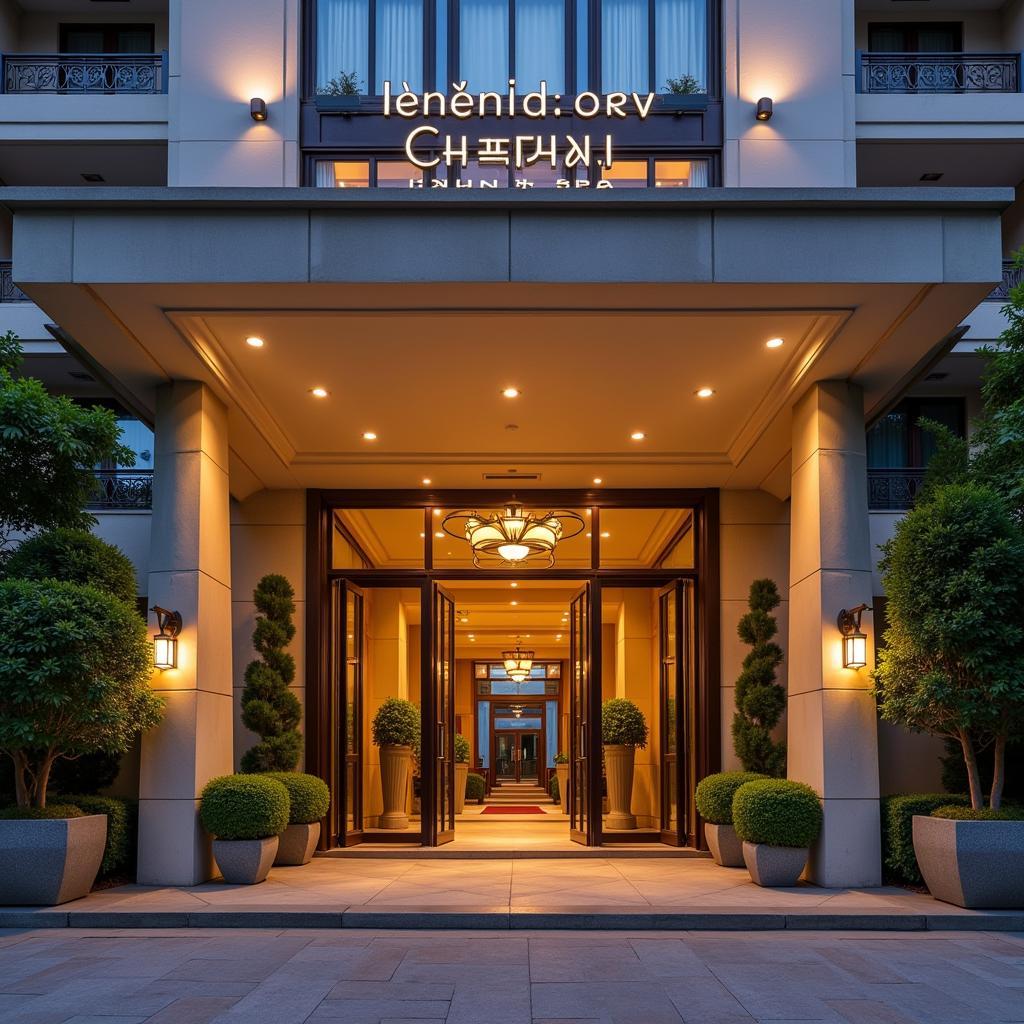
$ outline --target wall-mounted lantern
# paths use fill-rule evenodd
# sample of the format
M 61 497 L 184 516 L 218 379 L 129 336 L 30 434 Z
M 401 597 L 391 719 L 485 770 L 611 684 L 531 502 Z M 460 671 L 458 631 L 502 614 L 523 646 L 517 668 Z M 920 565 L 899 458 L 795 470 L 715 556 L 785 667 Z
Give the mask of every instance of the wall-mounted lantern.
M 773 100 L 769 97 L 762 97 L 757 101 L 756 108 L 756 119 L 763 122 L 769 121 L 773 115 Z
M 268 120 L 268 108 L 265 100 L 259 97 L 255 97 L 250 100 L 250 115 L 253 120 L 259 122 Z
M 151 610 L 156 614 L 159 632 L 154 638 L 154 666 L 161 670 L 177 668 L 177 639 L 182 627 L 182 618 L 180 612 L 167 610 L 159 606 L 154 605 Z
M 861 617 L 864 612 L 873 610 L 867 605 L 863 603 L 850 609 L 844 609 L 839 613 L 837 621 L 838 627 L 842 635 L 843 655 L 843 667 L 856 670 L 864 667 L 868 664 L 867 653 L 867 637 L 861 626 Z

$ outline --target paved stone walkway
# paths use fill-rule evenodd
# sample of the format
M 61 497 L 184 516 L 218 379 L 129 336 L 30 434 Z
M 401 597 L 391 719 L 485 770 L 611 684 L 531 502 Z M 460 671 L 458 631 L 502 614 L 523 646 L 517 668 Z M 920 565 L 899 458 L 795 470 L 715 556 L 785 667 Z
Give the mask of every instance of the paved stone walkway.
M 244 930 L 65 931 L 0 930 L 0 1019 L 6 1024 L 423 1024 L 737 1024 L 822 1021 L 857 1024 L 983 1024 L 1024 1021 L 1024 933 L 764 933 L 570 934 L 564 933 L 354 932 Z

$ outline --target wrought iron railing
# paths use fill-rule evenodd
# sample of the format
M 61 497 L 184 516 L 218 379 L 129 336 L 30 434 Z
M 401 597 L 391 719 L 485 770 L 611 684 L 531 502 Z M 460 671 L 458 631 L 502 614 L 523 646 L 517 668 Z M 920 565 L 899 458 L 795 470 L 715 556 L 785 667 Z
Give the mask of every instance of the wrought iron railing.
M 875 511 L 905 511 L 912 507 L 922 487 L 926 472 L 925 468 L 908 468 L 882 469 L 868 468 L 868 501 L 869 509 Z
M 13 53 L 0 54 L 0 92 L 22 94 L 52 93 L 61 94 L 158 94 L 167 92 L 167 51 L 155 54 L 30 54 Z
M 94 498 L 87 503 L 87 508 L 94 510 L 146 510 L 152 508 L 152 470 L 124 469 L 126 470 L 97 470 L 95 474 L 97 485 Z
M 0 260 L 0 302 L 30 302 L 29 297 L 14 284 L 12 264 L 10 260 Z
M 862 52 L 859 57 L 858 90 L 865 93 L 1019 93 L 1021 82 L 1021 55 L 1017 53 L 902 53 Z
M 1003 261 L 1003 275 L 1002 280 L 988 295 L 986 299 L 1005 302 L 1009 300 L 1011 290 L 1024 282 L 1024 268 L 1017 266 L 1015 261 Z

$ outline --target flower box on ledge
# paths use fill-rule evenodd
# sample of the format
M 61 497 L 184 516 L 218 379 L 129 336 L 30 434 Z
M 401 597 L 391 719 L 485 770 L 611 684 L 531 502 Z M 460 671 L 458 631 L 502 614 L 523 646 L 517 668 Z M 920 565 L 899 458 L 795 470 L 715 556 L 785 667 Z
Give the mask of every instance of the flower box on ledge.
M 353 113 L 359 110 L 363 97 L 359 95 L 318 95 L 314 98 L 317 111 L 321 113 L 339 112 L 344 113 Z
M 691 94 L 680 94 L 666 93 L 658 96 L 658 108 L 663 111 L 676 113 L 697 112 L 703 112 L 707 110 L 709 103 L 709 99 L 707 93 Z

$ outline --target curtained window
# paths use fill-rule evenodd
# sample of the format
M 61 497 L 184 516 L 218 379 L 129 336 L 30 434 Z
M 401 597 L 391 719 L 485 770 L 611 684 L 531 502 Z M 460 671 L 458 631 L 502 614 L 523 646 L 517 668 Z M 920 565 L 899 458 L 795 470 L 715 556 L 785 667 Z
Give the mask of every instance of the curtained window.
M 889 468 L 893 469 L 926 467 L 935 451 L 934 439 L 919 425 L 922 418 L 933 420 L 943 424 L 960 437 L 965 436 L 965 415 L 963 398 L 906 398 L 879 420 L 867 433 L 867 464 L 869 469 Z
M 366 93 L 368 88 L 369 46 L 369 8 L 367 0 L 317 0 L 317 36 L 316 89 L 323 90 L 331 80 L 343 73 L 357 75 L 360 93 Z
M 375 34 L 376 38 L 375 71 L 377 95 L 382 93 L 384 80 L 389 80 L 396 91 L 402 88 L 401 83 L 406 82 L 415 93 L 423 90 L 423 54 L 424 0 L 376 0 Z
M 664 91 L 668 79 L 679 79 L 689 75 L 695 79 L 700 90 L 707 90 L 707 49 L 706 0 L 655 0 L 655 68 L 654 89 L 659 92 Z
M 468 83 L 467 88 L 470 93 L 489 91 L 504 93 L 508 90 L 509 68 L 509 0 L 460 0 L 459 9 L 460 78 Z
M 649 0 L 601 0 L 601 47 L 602 91 L 647 92 L 649 88 L 650 71 L 649 64 Z
M 565 33 L 566 17 L 564 0 L 516 0 L 515 8 L 516 16 L 515 35 L 516 47 L 515 70 L 517 89 L 520 94 L 537 90 L 541 81 L 546 81 L 549 93 L 563 93 L 565 89 Z

